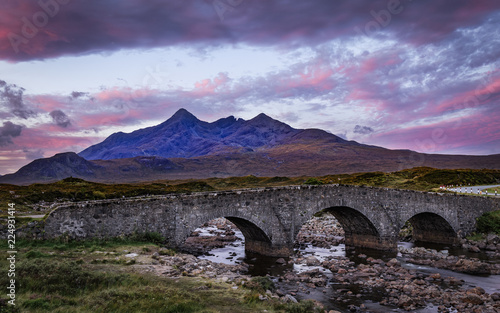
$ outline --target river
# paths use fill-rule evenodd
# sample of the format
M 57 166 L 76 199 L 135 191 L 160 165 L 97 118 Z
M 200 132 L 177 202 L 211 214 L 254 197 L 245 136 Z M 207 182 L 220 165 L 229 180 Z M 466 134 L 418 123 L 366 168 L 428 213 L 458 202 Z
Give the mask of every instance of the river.
M 359 285 L 353 284 L 348 285 L 335 283 L 329 280 L 326 288 L 315 288 L 299 289 L 296 284 L 284 283 L 281 277 L 289 271 L 299 273 L 316 269 L 329 278 L 333 278 L 334 273 L 320 265 L 313 266 L 304 264 L 294 264 L 290 262 L 285 265 L 278 264 L 275 258 L 265 257 L 257 255 L 248 255 L 244 249 L 244 236 L 239 230 L 235 229 L 235 235 L 238 239 L 222 248 L 211 249 L 207 254 L 199 256 L 200 259 L 207 259 L 211 261 L 229 264 L 239 264 L 244 262 L 250 265 L 249 274 L 253 276 L 261 276 L 270 275 L 283 292 L 294 294 L 297 299 L 313 299 L 319 301 L 329 310 L 337 310 L 343 312 L 349 312 L 349 306 L 364 307 L 366 312 L 407 312 L 394 306 L 383 305 L 379 304 L 384 294 L 384 290 L 371 289 L 370 292 L 362 292 Z M 357 264 L 366 262 L 367 256 L 387 261 L 395 257 L 400 261 L 402 267 L 412 270 L 417 274 L 431 274 L 438 273 L 444 277 L 453 277 L 459 280 L 463 280 L 463 286 L 471 288 L 480 287 L 484 289 L 486 293 L 500 293 L 500 275 L 481 276 L 465 274 L 442 269 L 405 262 L 401 255 L 387 255 L 375 251 L 361 250 L 346 253 L 345 245 L 341 244 L 327 249 L 306 245 L 296 250 L 295 258 L 300 257 L 305 258 L 313 256 L 321 262 L 336 257 L 347 257 Z M 448 249 L 442 246 L 419 244 L 418 246 L 435 249 L 449 255 L 462 255 L 471 256 L 471 252 L 460 248 Z M 220 232 L 216 227 L 210 226 L 197 229 L 201 236 L 212 236 Z M 411 311 L 421 313 L 438 312 L 438 306 L 429 303 L 423 308 Z M 351 293 L 356 296 L 340 302 L 337 296 L 340 292 Z M 412 248 L 414 244 L 400 241 L 399 246 L 406 249 Z M 472 257 L 488 258 L 486 254 L 479 255 L 475 253 Z M 488 260 L 492 262 L 499 262 L 499 260 Z

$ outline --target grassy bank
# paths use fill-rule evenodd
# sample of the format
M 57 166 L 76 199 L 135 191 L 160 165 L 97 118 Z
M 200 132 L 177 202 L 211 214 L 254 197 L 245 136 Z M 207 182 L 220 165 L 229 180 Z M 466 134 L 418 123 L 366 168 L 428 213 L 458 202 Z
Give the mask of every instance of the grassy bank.
M 174 313 L 189 312 L 264 312 L 312 312 L 314 305 L 308 301 L 296 304 L 283 304 L 279 300 L 267 301 L 258 300 L 258 295 L 264 292 L 258 283 L 248 282 L 248 288 L 239 285 L 196 277 L 165 278 L 144 271 L 153 253 L 164 250 L 154 243 L 127 239 L 115 239 L 104 241 L 93 240 L 64 242 L 55 240 L 45 241 L 37 241 L 21 240 L 16 243 L 17 253 L 15 266 L 16 280 L 16 307 L 7 306 L 5 292 L 0 297 L 0 312 L 170 312 Z M 6 252 L 3 248 L 0 257 L 0 286 L 7 287 L 10 279 L 5 271 L 8 267 Z M 130 262 L 125 255 L 132 252 L 139 254 L 138 262 Z M 6 241 L 0 241 L 1 246 L 7 246 Z

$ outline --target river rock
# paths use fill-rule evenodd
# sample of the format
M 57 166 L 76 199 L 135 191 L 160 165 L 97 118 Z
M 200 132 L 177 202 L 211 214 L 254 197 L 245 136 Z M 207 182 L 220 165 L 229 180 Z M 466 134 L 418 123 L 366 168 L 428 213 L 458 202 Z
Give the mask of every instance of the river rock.
M 479 253 L 481 250 L 480 251 L 479 247 L 475 246 L 472 246 L 468 245 L 468 250 L 475 253 Z
M 493 244 L 495 245 L 499 243 L 500 243 L 500 237 L 498 235 L 494 234 L 488 234 L 486 238 L 486 242 L 489 244 Z
M 434 280 L 439 280 L 441 279 L 441 275 L 440 273 L 436 273 L 434 274 L 430 274 L 432 275 L 428 276 Z
M 478 275 L 479 274 L 490 274 L 491 272 L 490 266 L 489 264 L 477 261 L 465 259 L 461 259 L 456 262 L 454 266 L 454 270 L 465 273 Z
M 285 298 L 285 302 L 298 303 L 298 300 L 296 298 L 289 294 L 288 294 L 283 298 Z
M 493 301 L 500 301 L 500 293 L 493 293 L 490 295 Z
M 484 302 L 480 296 L 476 294 L 471 292 L 467 292 L 465 296 L 465 297 L 462 298 L 462 302 L 474 304 L 472 305 L 480 305 L 484 303 Z
M 400 264 L 400 262 L 396 259 L 395 258 L 391 259 L 391 260 L 387 262 L 387 266 L 393 267 L 401 265 Z
M 320 261 L 315 257 L 314 256 L 310 256 L 305 259 L 305 262 L 307 266 L 316 266 L 320 265 Z
M 488 244 L 485 248 L 486 250 L 491 251 L 496 251 L 496 249 L 497 249 L 495 244 Z

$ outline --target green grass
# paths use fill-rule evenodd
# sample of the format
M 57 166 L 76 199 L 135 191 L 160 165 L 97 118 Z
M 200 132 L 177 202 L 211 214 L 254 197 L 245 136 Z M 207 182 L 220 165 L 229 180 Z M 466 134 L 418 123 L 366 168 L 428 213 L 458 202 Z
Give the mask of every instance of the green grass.
M 490 233 L 494 233 L 498 235 L 500 235 L 500 210 L 496 210 L 498 211 L 487 212 L 477 219 L 476 224 L 477 231 L 480 233 L 484 233 L 485 234 Z
M 138 241 L 128 238 L 118 238 L 106 240 L 67 241 L 53 240 L 41 241 L 21 240 L 16 242 L 17 253 L 16 258 L 16 309 L 6 305 L 6 294 L 0 295 L 0 312 L 79 312 L 204 312 L 249 312 L 315 312 L 308 309 L 314 304 L 307 301 L 296 304 L 284 304 L 277 300 L 248 302 L 257 292 L 274 288 L 269 278 L 256 278 L 250 285 L 258 289 L 240 287 L 234 290 L 232 284 L 194 277 L 167 278 L 141 273 L 132 266 L 126 266 L 117 260 L 127 253 L 134 252 L 144 257 L 151 256 L 155 252 L 166 251 L 165 255 L 173 255 L 175 251 L 163 249 L 153 242 Z M 0 252 L 0 286 L 8 286 L 10 279 L 5 271 L 8 267 L 6 250 Z M 7 241 L 1 240 L 0 245 L 7 246 Z
M 482 233 L 475 233 L 466 237 L 468 240 L 477 241 L 478 241 L 482 240 L 486 238 L 486 235 Z
M 500 195 L 500 187 L 496 187 L 494 188 L 490 188 L 486 189 L 488 193 L 488 195 L 495 195 L 495 190 L 497 193 L 499 197 Z

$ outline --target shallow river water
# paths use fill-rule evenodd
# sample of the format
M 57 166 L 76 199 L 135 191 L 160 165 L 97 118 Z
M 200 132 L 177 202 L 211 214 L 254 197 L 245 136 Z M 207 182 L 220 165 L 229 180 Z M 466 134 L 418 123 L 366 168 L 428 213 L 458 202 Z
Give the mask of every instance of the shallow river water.
M 364 295 L 347 303 L 338 303 L 330 294 L 336 289 L 349 289 L 354 293 L 358 293 L 359 286 L 353 285 L 348 286 L 330 283 L 325 293 L 322 289 L 309 289 L 305 292 L 297 291 L 297 286 L 292 284 L 288 285 L 282 282 L 278 282 L 279 278 L 287 271 L 292 270 L 297 273 L 312 270 L 316 268 L 323 272 L 328 277 L 334 276 L 331 272 L 321 266 L 308 266 L 304 264 L 296 264 L 280 265 L 276 263 L 276 258 L 247 254 L 244 249 L 244 236 L 239 230 L 235 230 L 235 236 L 240 239 L 223 247 L 210 250 L 208 254 L 199 256 L 202 259 L 229 264 L 238 264 L 244 262 L 250 265 L 249 274 L 253 276 L 263 276 L 268 274 L 274 278 L 282 291 L 286 292 L 295 291 L 297 299 L 313 299 L 322 303 L 326 309 L 333 309 L 348 313 L 348 305 L 354 305 L 358 306 L 362 304 L 371 312 L 407 312 L 403 310 L 388 306 L 383 306 L 377 303 L 382 299 L 382 291 L 378 294 L 375 289 L 371 295 Z M 464 281 L 464 287 L 481 287 L 488 293 L 500 292 L 500 275 L 480 276 L 464 274 L 437 268 L 404 262 L 399 254 L 396 258 L 401 262 L 403 267 L 414 270 L 418 273 L 439 273 L 445 277 L 453 277 Z M 313 256 L 321 261 L 330 256 L 342 257 L 347 256 L 356 263 L 362 263 L 367 259 L 357 257 L 360 253 L 386 261 L 396 256 L 370 251 L 359 250 L 352 252 L 347 252 L 343 244 L 328 249 L 316 247 L 310 245 L 304 246 L 295 252 L 304 257 Z M 465 255 L 487 259 L 486 255 L 470 254 L 467 250 L 459 249 L 447 250 L 445 246 L 434 245 L 417 245 L 453 255 Z M 218 232 L 216 227 L 197 228 L 201 235 L 212 235 Z M 438 312 L 437 307 L 430 304 L 426 307 L 412 312 L 428 313 Z M 407 249 L 412 248 L 414 244 L 401 241 L 400 246 Z

